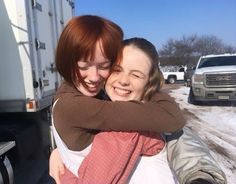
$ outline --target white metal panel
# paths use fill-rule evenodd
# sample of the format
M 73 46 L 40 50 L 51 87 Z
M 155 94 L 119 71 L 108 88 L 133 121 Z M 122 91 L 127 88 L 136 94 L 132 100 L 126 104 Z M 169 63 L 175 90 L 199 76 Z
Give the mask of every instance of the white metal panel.
M 52 13 L 51 20 L 51 24 L 54 35 L 53 33 L 53 46 L 55 53 L 56 51 L 56 49 L 59 37 L 59 33 L 58 26 L 59 22 L 58 21 L 57 8 L 58 0 L 50 0 L 50 9 Z M 61 82 L 61 78 L 58 72 L 54 72 L 55 78 L 55 88 L 57 89 L 58 85 L 59 86 Z M 55 56 L 54 58 L 54 64 L 55 62 Z M 54 65 L 55 67 L 55 64 Z
M 62 4 L 62 0 L 54 0 L 55 3 L 56 1 L 55 6 L 55 13 L 56 17 L 55 15 L 56 20 L 57 32 L 57 38 L 59 39 L 61 33 L 64 27 L 63 18 L 63 13 Z
M 64 0 L 53 0 L 56 1 L 55 7 L 56 13 L 55 11 L 56 17 L 56 21 L 58 32 L 58 39 L 61 33 L 64 28 L 64 27 L 68 22 L 74 15 L 74 8 L 73 10 L 71 4 L 72 4 L 75 2 L 71 0 L 72 1 Z
M 74 7 L 73 9 L 74 5 L 74 1 L 70 0 L 64 0 L 62 1 L 63 13 L 63 17 L 64 25 L 68 24 L 67 23 L 71 18 L 72 16 L 73 18 L 74 12 Z
M 52 5 L 49 4 L 53 1 L 37 0 L 34 8 L 34 14 L 36 33 L 35 32 L 36 37 L 35 39 L 38 44 L 37 53 L 38 64 L 40 68 L 41 72 L 41 76 L 40 78 L 42 97 L 48 96 L 53 94 L 55 91 L 55 84 L 56 80 L 55 67 L 54 57 L 55 51 L 55 30 L 53 24 L 54 19 L 53 18 L 53 10 L 51 9 Z
M 32 83 L 31 66 L 29 56 L 29 44 L 27 35 L 26 16 L 25 11 L 24 0 L 12 1 L 5 0 L 0 2 L 0 18 L 1 22 L 0 41 L 0 58 L 1 62 L 0 71 L 0 85 L 1 83 L 0 92 L 0 100 L 23 99 L 33 96 Z
M 17 30 L 19 37 L 18 43 L 20 56 L 21 60 L 20 60 L 22 68 L 24 85 L 25 93 L 25 99 L 31 99 L 35 98 L 35 95 L 33 85 L 32 66 L 33 61 L 32 60 L 32 56 L 30 51 L 30 47 L 32 47 L 32 41 L 29 40 L 29 36 L 31 33 L 28 26 L 28 13 L 26 9 L 26 1 L 22 0 L 15 0 L 16 4 L 17 14 L 17 21 L 18 25 Z
M 11 112 L 20 111 L 25 111 L 26 102 L 30 100 L 37 105 L 32 109 L 26 111 L 34 111 L 49 106 L 50 104 L 60 78 L 57 72 L 55 72 L 55 52 L 58 39 L 63 28 L 65 19 L 70 19 L 73 11 L 68 0 L 47 0 L 34 0 L 30 1 L 26 0 L 4 0 L 0 2 L 0 23 L 1 21 L 0 31 L 0 111 L 8 112 L 8 108 Z M 63 17 L 64 13 L 68 18 Z
M 73 5 L 74 1 L 62 0 L 52 0 L 54 1 L 55 19 L 55 24 L 57 29 L 56 30 L 57 35 L 57 39 L 59 39 L 61 33 L 68 22 L 74 15 L 74 8 L 73 10 L 70 4 L 71 2 Z M 59 86 L 61 82 L 62 81 L 62 77 L 59 75 L 57 75 L 57 81 Z

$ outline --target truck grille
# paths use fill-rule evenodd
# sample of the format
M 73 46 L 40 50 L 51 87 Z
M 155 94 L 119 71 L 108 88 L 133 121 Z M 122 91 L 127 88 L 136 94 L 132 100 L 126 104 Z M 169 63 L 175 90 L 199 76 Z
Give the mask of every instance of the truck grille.
M 206 74 L 206 85 L 209 86 L 236 86 L 236 73 L 226 73 L 222 74 Z

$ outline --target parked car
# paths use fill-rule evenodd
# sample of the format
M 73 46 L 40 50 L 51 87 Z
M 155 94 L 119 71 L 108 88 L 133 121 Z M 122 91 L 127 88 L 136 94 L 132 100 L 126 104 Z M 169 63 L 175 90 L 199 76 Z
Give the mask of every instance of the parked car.
M 200 57 L 195 71 L 192 78 L 192 82 L 190 90 L 188 99 L 189 103 L 196 104 L 200 102 L 209 101 L 229 101 L 236 102 L 236 54 L 223 54 L 221 55 L 209 55 Z
M 176 81 L 180 81 L 182 80 L 183 82 L 184 78 L 184 69 L 182 66 L 178 71 L 174 72 L 163 72 L 164 78 L 167 83 L 172 84 L 176 83 Z

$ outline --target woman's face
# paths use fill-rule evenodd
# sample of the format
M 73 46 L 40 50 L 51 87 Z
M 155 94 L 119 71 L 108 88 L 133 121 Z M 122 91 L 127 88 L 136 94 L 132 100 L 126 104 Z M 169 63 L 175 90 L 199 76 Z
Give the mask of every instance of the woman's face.
M 99 42 L 97 42 L 95 51 L 94 60 L 92 61 L 88 61 L 82 60 L 78 61 L 79 72 L 80 72 L 82 78 L 88 87 L 87 88 L 81 84 L 78 85 L 77 88 L 80 92 L 87 96 L 96 96 L 103 87 L 105 81 L 109 75 L 111 65 L 111 61 L 104 57 L 100 46 Z
M 120 101 L 137 100 L 141 100 L 144 89 L 147 83 L 149 78 L 149 74 L 151 67 L 151 62 L 149 58 L 143 51 L 139 49 L 134 46 L 125 46 L 123 52 L 123 56 L 122 60 L 119 64 L 114 66 L 114 70 L 108 79 L 105 88 L 108 95 L 111 99 L 113 101 Z

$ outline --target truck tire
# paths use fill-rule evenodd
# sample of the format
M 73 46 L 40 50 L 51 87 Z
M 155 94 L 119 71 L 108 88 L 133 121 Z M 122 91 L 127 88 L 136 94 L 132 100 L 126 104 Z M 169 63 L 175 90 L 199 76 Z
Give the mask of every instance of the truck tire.
M 2 156 L 0 158 L 0 183 L 3 184 L 13 184 L 14 177 L 13 174 L 13 170 L 10 162 L 6 155 Z
M 174 76 L 169 76 L 167 80 L 168 83 L 171 84 L 172 84 L 176 83 L 176 77 Z
M 199 103 L 199 102 L 195 100 L 195 97 L 192 90 L 192 87 L 190 87 L 189 95 L 188 98 L 188 102 L 189 104 L 198 105 Z

